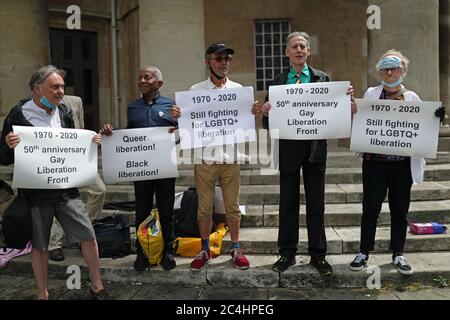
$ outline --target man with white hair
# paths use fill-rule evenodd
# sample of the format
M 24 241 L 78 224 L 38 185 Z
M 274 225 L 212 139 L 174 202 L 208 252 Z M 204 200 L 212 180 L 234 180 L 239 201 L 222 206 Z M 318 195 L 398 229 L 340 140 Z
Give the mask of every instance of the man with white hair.
M 136 215 L 135 224 L 137 228 L 147 217 L 151 211 L 153 203 L 153 194 L 156 193 L 156 203 L 158 208 L 164 242 L 163 253 L 161 263 L 163 269 L 170 270 L 176 267 L 173 245 L 174 238 L 173 223 L 173 209 L 175 193 L 175 178 L 162 179 L 139 181 L 134 182 L 136 205 Z M 163 84 L 163 79 L 161 71 L 157 68 L 152 66 L 145 66 L 140 69 L 138 79 L 138 87 L 142 97 L 128 104 L 128 109 L 127 113 L 128 121 L 127 129 L 136 128 L 159 127 L 172 127 L 178 125 L 172 119 L 170 115 L 170 111 L 174 101 L 171 99 L 160 95 L 159 90 Z M 139 272 L 143 271 L 149 266 L 149 262 L 142 249 L 137 238 L 136 243 L 137 256 L 134 265 L 134 269 Z M 112 126 L 105 123 L 99 133 L 108 135 L 112 134 Z

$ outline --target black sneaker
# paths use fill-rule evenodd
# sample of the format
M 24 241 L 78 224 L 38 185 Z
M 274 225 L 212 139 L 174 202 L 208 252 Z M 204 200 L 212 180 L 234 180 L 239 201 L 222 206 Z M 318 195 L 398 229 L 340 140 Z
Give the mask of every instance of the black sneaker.
M 361 271 L 366 265 L 368 260 L 368 256 L 366 254 L 362 253 L 358 253 L 358 254 L 350 264 L 350 270 L 355 271 Z
M 62 248 L 55 248 L 57 249 L 50 250 L 48 253 L 50 260 L 60 262 L 65 260 L 64 252 L 63 252 Z
M 175 268 L 176 266 L 176 262 L 174 258 L 173 254 L 169 253 L 164 253 L 166 254 L 163 254 L 161 262 L 162 268 L 165 270 L 170 270 Z
M 272 267 L 272 269 L 273 271 L 281 273 L 285 271 L 291 266 L 295 265 L 296 264 L 296 260 L 295 255 L 282 255 L 275 263 Z
M 311 266 L 315 267 L 318 271 L 320 275 L 327 276 L 331 275 L 333 271 L 331 265 L 324 259 L 315 259 L 311 258 L 310 263 Z
M 395 256 L 392 263 L 396 266 L 397 269 L 400 274 L 407 275 L 411 275 L 413 272 L 412 268 L 406 261 L 405 257 L 401 254 L 396 256 Z
M 149 266 L 149 262 L 147 258 L 144 253 L 140 250 L 138 248 L 138 252 L 136 258 L 136 259 L 133 265 L 134 269 L 138 272 L 142 272 L 148 268 Z

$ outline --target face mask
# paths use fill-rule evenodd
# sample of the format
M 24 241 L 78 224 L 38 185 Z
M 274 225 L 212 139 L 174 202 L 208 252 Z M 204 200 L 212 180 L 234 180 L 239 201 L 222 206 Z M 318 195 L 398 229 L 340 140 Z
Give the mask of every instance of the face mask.
M 40 99 L 40 103 L 50 110 L 53 110 L 57 106 L 49 102 L 49 100 L 44 96 L 42 92 L 42 88 L 40 86 L 40 89 L 42 97 Z
M 388 83 L 383 80 L 381 82 L 382 85 L 392 88 L 394 88 L 400 85 L 403 81 L 403 76 L 402 74 L 398 80 L 394 82 Z
M 53 110 L 56 106 L 49 102 L 47 98 L 43 97 L 40 98 L 40 103 L 46 107 L 47 108 L 51 110 Z

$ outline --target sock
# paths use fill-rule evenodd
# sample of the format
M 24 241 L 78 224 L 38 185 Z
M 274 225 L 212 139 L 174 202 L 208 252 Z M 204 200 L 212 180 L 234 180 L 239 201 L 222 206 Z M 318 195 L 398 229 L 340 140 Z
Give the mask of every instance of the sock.
M 232 242 L 231 245 L 230 250 L 236 249 L 240 249 L 240 243 L 238 242 Z
M 206 251 L 209 255 L 210 251 L 210 248 L 209 239 L 201 239 L 202 246 L 202 250 Z
M 393 252 L 392 259 L 392 260 L 396 260 L 394 259 L 398 256 L 402 256 L 403 254 L 403 252 L 395 252 L 394 254 Z

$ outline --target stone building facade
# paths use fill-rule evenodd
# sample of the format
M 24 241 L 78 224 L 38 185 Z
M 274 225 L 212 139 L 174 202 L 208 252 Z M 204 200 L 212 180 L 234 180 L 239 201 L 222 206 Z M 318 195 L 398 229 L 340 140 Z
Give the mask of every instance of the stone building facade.
M 267 81 L 288 63 L 283 54 L 284 37 L 290 31 L 307 31 L 311 36 L 312 55 L 308 63 L 331 74 L 332 80 L 350 80 L 355 88 L 357 97 L 361 96 L 367 86 L 376 84 L 378 79 L 373 67 L 381 53 L 390 48 L 400 49 L 410 58 L 411 64 L 406 86 L 415 91 L 425 100 L 441 100 L 449 109 L 449 60 L 450 0 L 234 0 L 20 0 L 16 1 L 0 0 L 0 116 L 4 117 L 12 106 L 20 99 L 29 95 L 27 82 L 32 72 L 40 65 L 52 63 L 68 71 L 66 92 L 82 96 L 86 106 L 86 127 L 96 129 L 104 122 L 116 123 L 123 127 L 126 123 L 126 103 L 139 96 L 136 84 L 139 65 L 155 65 L 162 70 L 164 77 L 163 95 L 174 96 L 174 92 L 186 90 L 193 84 L 204 79 L 207 74 L 203 60 L 205 48 L 212 42 L 223 42 L 235 49 L 230 76 L 233 80 L 254 87 L 258 99 L 262 100 L 266 93 Z M 69 29 L 67 22 L 74 16 L 66 9 L 73 4 L 80 8 L 81 29 Z M 380 9 L 380 29 L 368 29 L 368 19 L 375 17 L 368 8 L 374 5 Z

